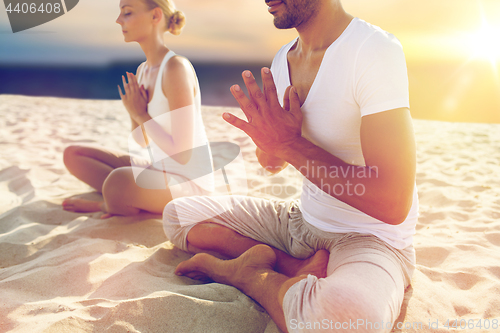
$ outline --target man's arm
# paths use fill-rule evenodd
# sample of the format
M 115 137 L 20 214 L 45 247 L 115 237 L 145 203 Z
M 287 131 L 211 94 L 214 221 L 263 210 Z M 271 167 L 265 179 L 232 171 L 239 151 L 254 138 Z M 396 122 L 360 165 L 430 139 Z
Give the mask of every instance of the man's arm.
M 263 94 L 252 75 L 245 73 L 243 77 L 252 99 L 248 99 L 238 86 L 232 86 L 232 92 L 250 121 L 246 122 L 226 113 L 223 117 L 230 123 L 246 132 L 261 150 L 291 164 L 313 183 L 327 193 L 363 212 L 388 224 L 398 224 L 404 221 L 411 207 L 415 177 L 415 147 L 412 124 L 408 108 L 392 110 L 363 117 L 361 127 L 361 142 L 366 166 L 355 166 L 347 163 L 310 142 L 301 136 L 302 115 L 300 109 L 300 102 L 295 89 L 286 89 L 283 109 L 279 104 L 271 73 L 265 68 L 262 73 L 264 89 Z
M 266 153 L 258 147 L 256 149 L 256 155 L 258 160 L 262 167 L 273 174 L 279 173 L 280 171 L 284 169 L 288 166 L 288 162 L 280 158 Z
M 395 225 L 403 222 L 408 214 L 412 204 L 416 167 L 415 144 L 411 119 L 408 108 L 387 111 L 363 117 L 361 127 L 361 143 L 366 166 L 355 166 L 345 162 L 303 138 L 284 148 L 280 156 L 291 164 L 313 183 L 326 193 L 365 213 L 386 223 Z

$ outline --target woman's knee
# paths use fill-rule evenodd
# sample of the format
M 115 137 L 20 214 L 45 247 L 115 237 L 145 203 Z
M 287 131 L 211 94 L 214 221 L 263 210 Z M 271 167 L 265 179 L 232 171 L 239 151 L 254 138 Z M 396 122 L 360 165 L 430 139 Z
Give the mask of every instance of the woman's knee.
M 72 145 L 65 148 L 63 154 L 63 161 L 66 167 L 69 168 L 75 160 L 75 159 L 79 154 L 81 147 L 82 146 Z
M 75 168 L 82 167 L 82 157 L 92 157 L 95 150 L 96 149 L 91 147 L 82 145 L 72 145 L 65 148 L 63 152 L 63 161 L 65 165 L 70 171 Z
M 137 187 L 134 182 L 132 171 L 126 167 L 122 167 L 113 170 L 108 176 L 103 183 L 102 192 L 105 204 L 105 208 L 108 213 L 123 215 L 135 215 L 141 210 L 136 207 L 137 192 Z
M 136 187 L 134 181 L 132 170 L 126 167 L 123 167 L 112 170 L 111 172 L 105 180 L 103 184 L 103 188 L 102 193 L 107 198 L 125 198 L 131 196 Z

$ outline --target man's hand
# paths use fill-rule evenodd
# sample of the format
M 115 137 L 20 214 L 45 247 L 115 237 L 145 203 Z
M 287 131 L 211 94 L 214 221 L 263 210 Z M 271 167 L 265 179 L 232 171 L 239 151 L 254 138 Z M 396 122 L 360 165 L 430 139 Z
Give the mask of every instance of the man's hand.
M 134 74 L 127 72 L 128 83 L 123 75 L 122 78 L 125 94 L 122 93 L 120 86 L 118 86 L 119 93 L 123 103 L 129 114 L 132 119 L 139 123 L 138 118 L 143 115 L 148 113 L 147 112 L 148 96 L 147 92 L 144 88 L 144 86 L 139 87 L 137 80 Z
M 244 131 L 255 143 L 261 150 L 270 155 L 281 157 L 285 149 L 294 142 L 301 138 L 302 114 L 300 107 L 300 101 L 295 88 L 291 86 L 285 91 L 283 107 L 279 104 L 276 88 L 270 70 L 266 68 L 261 69 L 264 93 L 259 88 L 254 77 L 250 71 L 244 71 L 242 75 L 249 94 L 248 98 L 238 85 L 231 86 L 231 91 L 247 118 L 247 122 L 229 113 L 224 113 L 223 118 L 232 125 Z

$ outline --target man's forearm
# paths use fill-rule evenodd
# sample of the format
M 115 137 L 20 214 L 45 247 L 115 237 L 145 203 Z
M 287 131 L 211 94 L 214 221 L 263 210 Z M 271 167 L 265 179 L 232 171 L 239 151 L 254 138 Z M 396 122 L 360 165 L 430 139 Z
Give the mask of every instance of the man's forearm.
M 286 148 L 278 155 L 292 165 L 310 181 L 324 192 L 363 212 L 388 224 L 399 224 L 404 220 L 411 205 L 411 200 L 406 200 L 404 193 L 408 193 L 407 189 L 399 190 L 396 183 L 390 174 L 385 173 L 376 166 L 358 166 L 347 163 L 304 138 L 302 138 Z
M 271 173 L 277 173 L 284 169 L 288 164 L 287 162 L 280 158 L 266 153 L 259 148 L 257 146 L 256 151 L 256 155 L 261 166 Z

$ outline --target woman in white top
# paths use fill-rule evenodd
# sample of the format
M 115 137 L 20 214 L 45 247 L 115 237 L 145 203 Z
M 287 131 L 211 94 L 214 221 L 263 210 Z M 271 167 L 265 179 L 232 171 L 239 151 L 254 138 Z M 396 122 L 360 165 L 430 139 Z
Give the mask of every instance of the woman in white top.
M 120 0 L 120 15 L 116 21 L 122 28 L 125 42 L 138 42 L 145 54 L 147 60 L 138 67 L 136 75 L 127 72 L 127 79 L 123 78 L 124 92 L 118 87 L 121 98 L 126 109 L 130 116 L 132 127 L 132 137 L 145 151 L 144 158 L 124 152 L 100 147 L 82 146 L 71 146 L 66 148 L 64 154 L 64 162 L 69 171 L 76 177 L 102 193 L 104 201 L 100 202 L 74 198 L 67 199 L 62 203 L 65 210 L 80 212 L 104 211 L 103 219 L 115 215 L 134 215 L 142 211 L 161 214 L 165 205 L 175 197 L 209 193 L 213 191 L 212 164 L 211 155 L 200 111 L 200 94 L 198 81 L 191 63 L 185 58 L 176 55 L 165 46 L 163 36 L 166 31 L 178 36 L 185 22 L 185 18 L 182 12 L 178 11 L 170 0 Z

